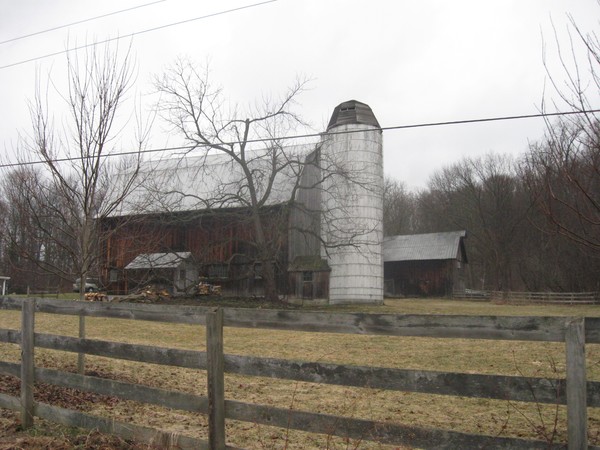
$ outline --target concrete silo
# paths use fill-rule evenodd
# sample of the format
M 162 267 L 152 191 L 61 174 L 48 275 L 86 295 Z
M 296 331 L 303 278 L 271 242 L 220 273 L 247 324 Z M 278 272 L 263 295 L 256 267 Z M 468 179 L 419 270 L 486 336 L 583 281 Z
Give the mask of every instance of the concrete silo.
M 382 260 L 383 220 L 383 175 L 382 130 L 370 107 L 363 103 L 352 100 L 340 104 L 335 108 L 321 144 L 321 166 L 323 173 L 321 219 L 321 256 L 326 259 L 330 268 L 329 303 L 383 303 L 383 264 Z

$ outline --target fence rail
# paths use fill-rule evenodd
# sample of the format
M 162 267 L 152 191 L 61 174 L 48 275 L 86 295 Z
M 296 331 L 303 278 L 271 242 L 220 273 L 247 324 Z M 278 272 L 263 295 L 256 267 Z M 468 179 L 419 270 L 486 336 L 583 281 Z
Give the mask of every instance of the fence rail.
M 461 298 L 477 300 L 486 300 L 516 304 L 596 304 L 600 303 L 600 292 L 530 292 L 508 291 L 492 291 L 467 289 L 462 291 L 456 291 L 452 294 L 454 298 Z
M 0 372 L 22 378 L 21 399 L 0 394 L 0 407 L 21 411 L 22 416 L 31 426 L 34 417 L 43 417 L 66 425 L 87 427 L 163 446 L 173 445 L 183 448 L 226 448 L 225 420 L 238 420 L 351 438 L 368 439 L 388 444 L 443 448 L 565 448 L 564 444 L 549 445 L 545 442 L 506 437 L 502 438 L 435 429 L 430 429 L 251 404 L 225 399 L 223 385 L 224 373 L 229 373 L 349 386 L 445 395 L 567 405 L 569 448 L 585 448 L 587 444 L 587 407 L 600 407 L 600 383 L 585 380 L 585 343 L 600 343 L 600 319 L 592 318 L 397 315 L 391 314 L 341 314 L 294 311 L 201 308 L 129 304 L 92 303 L 43 299 L 31 300 L 0 298 L 0 309 L 22 309 L 22 330 L 0 330 L 0 342 L 22 345 L 22 364 L 0 362 Z M 402 336 L 450 337 L 567 342 L 567 378 L 559 379 L 456 373 L 342 365 L 223 354 L 223 326 Z M 36 402 L 32 394 L 33 381 L 42 382 L 208 415 L 210 438 L 206 441 L 105 419 Z M 35 312 L 203 324 L 207 331 L 207 352 L 202 352 L 35 333 L 33 317 Z M 206 370 L 209 388 L 206 396 L 196 396 L 134 384 L 48 369 L 33 367 L 33 345 L 37 347 L 151 363 Z

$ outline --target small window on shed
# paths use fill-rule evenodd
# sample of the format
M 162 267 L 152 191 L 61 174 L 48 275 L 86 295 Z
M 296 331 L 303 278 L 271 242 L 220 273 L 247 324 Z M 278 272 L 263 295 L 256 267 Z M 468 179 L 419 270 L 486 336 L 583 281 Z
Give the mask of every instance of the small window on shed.
M 352 111 L 356 109 L 355 106 L 346 106 L 348 107 L 344 107 L 340 108 L 340 111 L 344 112 L 345 111 Z
M 109 273 L 109 282 L 117 282 L 118 280 L 118 270 L 114 269 L 111 269 Z
M 311 271 L 304 271 L 303 274 L 303 281 L 306 282 L 312 282 L 313 280 L 313 272 Z

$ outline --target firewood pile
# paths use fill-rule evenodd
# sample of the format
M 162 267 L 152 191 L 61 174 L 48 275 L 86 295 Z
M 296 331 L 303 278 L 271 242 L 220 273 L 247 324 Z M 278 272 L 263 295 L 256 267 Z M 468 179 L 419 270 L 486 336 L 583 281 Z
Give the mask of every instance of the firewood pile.
M 201 281 L 200 281 L 197 287 L 197 293 L 202 296 L 213 295 L 220 296 L 221 294 L 221 286 L 219 285 L 215 285 Z
M 148 285 L 125 297 L 118 298 L 118 302 L 146 303 L 154 303 L 171 297 L 171 295 L 168 291 L 163 288 L 158 287 L 153 285 Z
M 109 299 L 107 295 L 103 293 L 97 292 L 87 292 L 89 293 L 85 293 L 84 297 L 86 301 L 102 302 L 106 302 L 110 300 Z

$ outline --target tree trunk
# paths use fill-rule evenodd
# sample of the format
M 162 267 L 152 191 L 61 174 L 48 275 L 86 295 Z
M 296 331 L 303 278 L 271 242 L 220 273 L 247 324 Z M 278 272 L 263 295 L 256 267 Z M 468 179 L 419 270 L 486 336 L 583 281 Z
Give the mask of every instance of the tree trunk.
M 264 285 L 265 297 L 268 301 L 274 302 L 279 300 L 274 263 L 275 256 L 271 250 L 266 239 L 262 221 L 260 215 L 259 208 L 255 207 L 252 214 L 254 227 L 256 235 L 256 244 L 259 258 L 258 258 L 262 266 L 262 273 Z
M 277 288 L 276 277 L 274 263 L 272 260 L 267 260 L 262 263 L 265 297 L 269 301 L 274 302 L 279 301 L 278 289 Z

